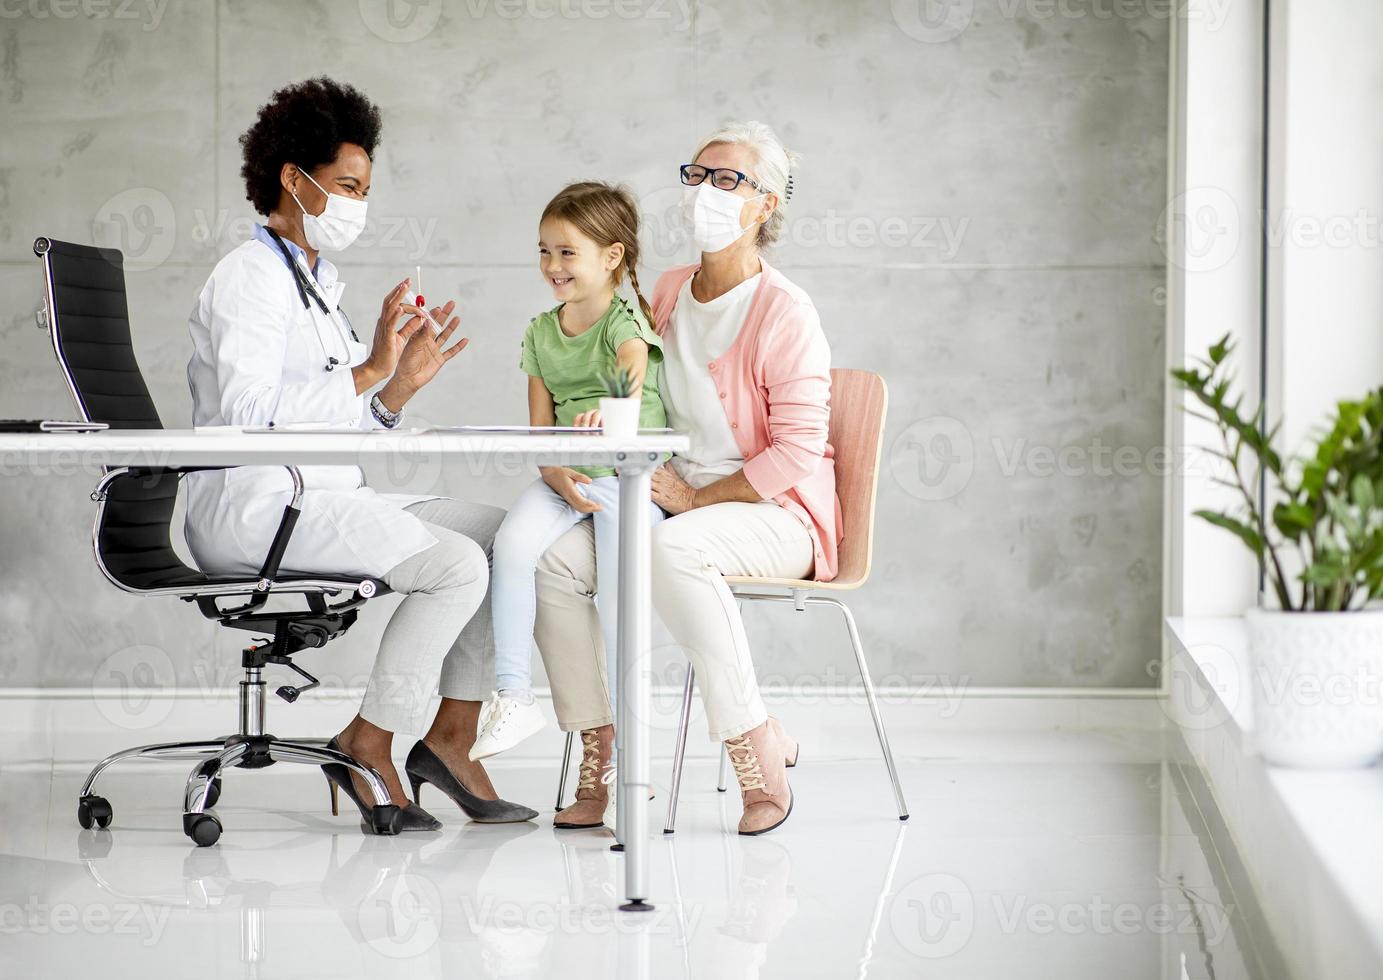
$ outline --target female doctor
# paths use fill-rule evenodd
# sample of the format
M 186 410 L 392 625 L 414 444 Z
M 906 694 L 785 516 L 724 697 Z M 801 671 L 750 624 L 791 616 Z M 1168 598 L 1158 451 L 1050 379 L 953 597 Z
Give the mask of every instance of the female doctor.
M 194 348 L 188 369 L 196 426 L 255 426 L 304 424 L 370 428 L 397 426 L 407 401 L 466 346 L 465 338 L 447 347 L 459 324 L 451 302 L 430 312 L 439 332 L 406 300 L 408 279 L 386 295 L 368 347 L 357 339 L 341 306 L 344 285 L 323 253 L 347 248 L 363 230 L 380 119 L 377 108 L 351 86 L 320 77 L 277 91 L 241 140 L 247 198 L 266 219 L 252 238 L 219 260 L 188 321 Z M 394 731 L 422 732 L 433 690 L 443 696 L 438 713 L 408 756 L 407 768 L 414 790 L 430 781 L 479 822 L 508 822 L 534 818 L 535 810 L 499 799 L 482 765 L 469 759 L 481 703 L 493 677 L 493 642 L 488 593 L 488 557 L 503 510 L 448 498 L 374 493 L 356 466 L 302 466 L 301 514 L 280 567 L 284 572 L 374 576 L 405 597 L 386 627 L 359 713 L 333 741 L 336 747 L 379 772 L 402 813 L 404 830 L 437 830 L 441 823 L 405 796 L 390 754 Z M 189 475 L 186 539 L 199 566 L 209 573 L 255 574 L 262 565 L 293 487 L 284 467 L 250 466 Z M 329 765 L 325 774 L 368 815 L 370 797 L 363 782 Z

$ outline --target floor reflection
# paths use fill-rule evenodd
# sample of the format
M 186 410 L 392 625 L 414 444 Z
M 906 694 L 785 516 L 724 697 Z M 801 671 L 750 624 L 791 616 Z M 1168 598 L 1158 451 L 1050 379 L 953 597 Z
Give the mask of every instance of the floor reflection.
M 799 805 L 783 831 L 757 839 L 733 835 L 739 801 L 714 791 L 714 765 L 688 765 L 678 833 L 650 841 L 655 911 L 637 916 L 616 911 L 621 860 L 604 831 L 556 832 L 545 822 L 485 827 L 446 813 L 443 832 L 387 838 L 363 837 L 352 823 L 297 809 L 295 781 L 278 777 L 227 778 L 226 834 L 214 849 L 189 848 L 165 803 L 177 778 L 135 771 L 111 781 L 118 821 L 109 831 L 78 831 L 69 809 L 79 772 L 0 771 L 0 974 L 18 977 L 68 977 L 91 971 L 122 976 L 136 962 L 142 976 L 275 977 L 656 977 L 713 978 L 933 976 L 1275 980 L 1286 971 L 1200 777 L 1176 751 L 1136 738 L 1042 735 L 955 742 L 947 756 L 903 762 L 914 818 L 908 825 L 890 817 L 886 782 L 870 763 L 816 763 L 793 774 Z M 505 773 L 535 799 L 550 779 L 549 769 Z M 21 807 L 25 795 L 52 799 L 46 823 Z

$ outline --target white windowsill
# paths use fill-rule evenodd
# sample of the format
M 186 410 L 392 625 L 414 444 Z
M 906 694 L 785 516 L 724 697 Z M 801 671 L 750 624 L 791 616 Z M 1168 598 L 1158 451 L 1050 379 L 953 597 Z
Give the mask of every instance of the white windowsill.
M 1256 866 L 1252 852 L 1244 856 L 1259 886 L 1281 887 L 1300 873 L 1300 855 L 1275 855 L 1261 810 L 1279 809 L 1297 832 L 1289 837 L 1301 839 L 1344 908 L 1320 908 L 1302 900 L 1311 913 L 1300 928 L 1305 933 L 1321 925 L 1318 916 L 1337 917 L 1328 928 L 1357 936 L 1372 948 L 1355 950 L 1350 963 L 1368 971 L 1359 975 L 1383 976 L 1383 766 L 1352 770 L 1316 771 L 1267 766 L 1253 751 L 1251 679 L 1246 629 L 1240 618 L 1172 618 L 1166 621 L 1174 655 L 1196 668 L 1192 679 L 1201 686 L 1194 696 L 1208 699 L 1186 716 L 1172 706 L 1188 745 L 1203 767 L 1238 845 L 1249 851 L 1259 848 L 1271 867 Z M 1169 699 L 1187 698 L 1187 692 L 1177 690 L 1179 678 L 1174 665 Z M 1323 955 L 1347 953 L 1336 947 L 1314 951 Z M 1211 714 L 1210 699 L 1219 710 Z M 1280 841 L 1290 847 L 1296 840 Z

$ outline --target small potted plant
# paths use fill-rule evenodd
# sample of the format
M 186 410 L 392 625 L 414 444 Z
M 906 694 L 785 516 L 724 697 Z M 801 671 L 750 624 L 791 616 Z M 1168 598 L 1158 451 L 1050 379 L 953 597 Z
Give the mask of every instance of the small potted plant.
M 602 375 L 602 380 L 609 395 L 598 400 L 604 434 L 621 438 L 633 438 L 638 434 L 642 398 L 635 394 L 636 383 L 632 374 L 625 368 L 620 367 L 616 372 Z
M 1171 375 L 1207 411 L 1187 410 L 1217 427 L 1223 446 L 1208 451 L 1225 462 L 1233 478 L 1215 477 L 1238 494 L 1242 505 L 1233 513 L 1199 509 L 1195 515 L 1237 536 L 1254 553 L 1277 608 L 1251 608 L 1246 614 L 1251 662 L 1254 742 L 1265 759 L 1276 764 L 1314 768 L 1339 768 L 1369 765 L 1383 753 L 1383 611 L 1374 601 L 1383 596 L 1383 387 L 1370 392 L 1360 401 L 1341 401 L 1310 454 L 1285 462 L 1272 446 L 1278 427 L 1264 431 L 1262 405 L 1247 418 L 1241 410 L 1242 396 L 1231 396 L 1233 378 L 1227 363 L 1233 344 L 1225 336 L 1193 367 L 1172 370 Z M 1260 506 L 1258 488 L 1265 483 L 1265 504 Z

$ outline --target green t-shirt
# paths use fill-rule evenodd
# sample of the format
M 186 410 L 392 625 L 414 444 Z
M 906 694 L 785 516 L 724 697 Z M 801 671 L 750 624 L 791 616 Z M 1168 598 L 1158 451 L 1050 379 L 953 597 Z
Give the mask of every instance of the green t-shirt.
M 602 318 L 580 335 L 572 337 L 564 333 L 558 321 L 561 305 L 536 317 L 530 322 L 523 339 L 520 366 L 526 374 L 541 378 L 553 397 L 556 425 L 570 426 L 579 413 L 599 408 L 599 399 L 608 395 L 601 376 L 617 371 L 617 349 L 630 339 L 642 339 L 649 347 L 648 365 L 643 382 L 640 421 L 640 428 L 661 428 L 667 426 L 666 413 L 659 394 L 657 368 L 662 359 L 661 340 L 646 322 L 638 309 L 617 295 Z M 608 467 L 571 467 L 593 478 L 613 474 L 614 470 Z

